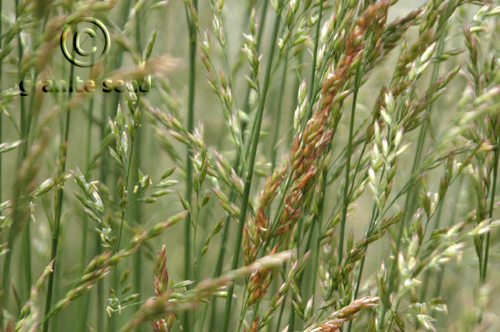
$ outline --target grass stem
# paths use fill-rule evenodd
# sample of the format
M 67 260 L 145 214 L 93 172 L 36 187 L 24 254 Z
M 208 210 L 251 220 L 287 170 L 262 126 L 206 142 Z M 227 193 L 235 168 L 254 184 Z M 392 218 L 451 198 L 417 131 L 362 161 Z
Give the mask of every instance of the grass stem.
M 310 96 L 307 113 L 307 116 L 305 117 L 306 121 L 311 118 L 313 109 L 313 105 L 315 100 L 315 93 L 316 73 L 317 59 L 320 35 L 323 10 L 323 4 L 324 0 L 319 0 L 319 8 L 318 17 L 316 26 L 313 57 L 312 64 L 311 76 L 311 80 L 309 84 L 310 86 Z
M 187 131 L 191 133 L 194 129 L 194 112 L 195 94 L 196 72 L 196 60 L 197 36 L 195 22 L 191 20 L 189 23 L 189 93 L 188 100 Z M 184 258 L 184 280 L 191 280 L 192 276 L 192 264 L 193 260 L 192 253 L 191 222 L 192 218 L 191 214 L 188 214 L 185 219 L 184 226 L 184 235 L 185 247 Z M 188 148 L 186 160 L 186 200 L 191 205 L 193 182 L 193 168 L 191 159 L 192 153 Z M 192 323 L 191 318 L 191 313 L 187 311 L 183 313 L 182 325 L 185 331 L 191 331 L 190 324 Z M 198 0 L 193 0 L 192 4 L 197 12 L 198 9 Z
M 231 268 L 233 270 L 238 267 L 239 257 L 241 246 L 243 232 L 250 193 L 257 148 L 259 141 L 259 136 L 267 94 L 269 88 L 275 47 L 280 23 L 281 16 L 277 12 L 275 19 L 271 40 L 269 54 L 263 87 L 259 102 L 257 113 L 256 125 L 254 129 L 255 134 L 251 143 L 251 149 L 245 181 L 242 203 L 240 210 L 240 215 L 233 256 Z M 222 328 L 222 332 L 228 332 L 231 305 L 234 289 L 234 284 L 231 284 L 228 288 L 228 294 L 227 296 Z
M 493 179 L 493 183 L 491 189 L 491 194 L 489 210 L 489 218 L 492 222 L 495 199 L 496 188 L 498 173 L 499 155 L 500 139 L 500 135 L 497 139 L 496 146 L 494 152 L 494 160 Z M 485 284 L 488 265 L 491 232 L 488 232 L 486 236 L 486 240 L 484 257 L 482 278 L 481 282 Z
M 57 257 L 57 252 L 59 240 L 63 201 L 63 194 L 64 192 L 63 185 L 61 182 L 56 189 L 56 196 L 54 222 L 52 233 L 52 240 L 50 261 L 54 260 L 52 271 L 49 276 L 46 302 L 45 307 L 45 317 L 49 312 L 52 305 L 52 299 L 55 275 L 58 260 Z M 60 177 L 65 173 L 66 167 L 67 146 L 69 137 L 70 118 L 71 110 L 67 107 L 65 113 L 65 124 L 63 136 L 61 143 L 59 165 L 58 172 Z M 68 99 L 71 99 L 73 87 L 74 69 L 74 65 L 71 65 L 69 82 L 70 80 L 70 88 L 68 94 Z M 48 332 L 49 329 L 50 317 L 43 323 L 43 332 Z
M 343 206 L 341 219 L 340 226 L 339 236 L 338 253 L 338 259 L 337 264 L 340 265 L 342 261 L 343 257 L 344 236 L 347 213 L 348 208 L 350 199 L 348 194 L 349 192 L 350 169 L 352 153 L 353 137 L 356 104 L 358 93 L 359 85 L 361 77 L 361 61 L 357 66 L 356 70 L 355 81 L 352 104 L 349 131 L 346 160 L 345 175 L 344 189 L 343 196 Z

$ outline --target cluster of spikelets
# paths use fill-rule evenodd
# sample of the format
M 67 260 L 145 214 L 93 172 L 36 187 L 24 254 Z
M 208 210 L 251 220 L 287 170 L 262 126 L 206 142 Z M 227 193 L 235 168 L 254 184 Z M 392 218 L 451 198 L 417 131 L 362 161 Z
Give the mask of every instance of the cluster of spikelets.
M 303 206 L 310 202 L 314 191 L 314 186 L 318 184 L 317 178 L 323 171 L 326 162 L 323 153 L 332 142 L 335 128 L 332 112 L 333 104 L 340 101 L 336 98 L 348 77 L 348 72 L 354 68 L 359 59 L 362 43 L 363 32 L 369 27 L 369 22 L 378 22 L 380 14 L 385 12 L 380 8 L 387 8 L 389 2 L 381 2 L 376 5 L 370 6 L 358 20 L 354 29 L 347 39 L 346 44 L 346 53 L 342 55 L 333 73 L 329 73 L 323 84 L 323 96 L 318 110 L 315 110 L 302 131 L 296 134 L 290 150 L 289 167 L 284 166 L 275 170 L 272 175 L 267 178 L 265 189 L 261 192 L 259 206 L 254 217 L 250 217 L 244 230 L 244 240 L 243 244 L 245 263 L 252 262 L 257 254 L 258 250 L 265 250 L 269 237 L 274 237 L 275 245 L 271 253 L 281 250 L 289 246 L 293 232 L 304 211 Z M 274 276 L 268 271 L 257 271 L 250 279 L 248 285 L 248 307 L 262 299 Z M 271 224 L 271 218 L 266 217 L 266 210 L 270 205 L 277 194 L 277 189 L 286 178 L 286 186 L 283 201 L 283 208 L 279 210 L 276 220 L 276 224 Z

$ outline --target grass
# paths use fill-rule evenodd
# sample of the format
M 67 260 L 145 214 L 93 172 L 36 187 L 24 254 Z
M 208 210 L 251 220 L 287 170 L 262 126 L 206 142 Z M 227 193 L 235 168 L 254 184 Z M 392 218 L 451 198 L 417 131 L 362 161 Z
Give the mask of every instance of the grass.
M 44 1 L 13 1 L 0 2 L 0 84 L 2 113 L 0 117 L 0 269 L 0 331 L 177 331 L 314 332 L 351 331 L 498 331 L 499 321 L 498 205 L 498 147 L 500 143 L 500 66 L 498 49 L 500 4 L 493 1 L 440 0 L 431 1 L 249 0 L 244 2 L 216 0 L 52 1 L 50 8 Z M 90 68 L 73 65 L 60 52 L 61 31 L 68 23 L 79 27 L 82 50 L 97 49 L 87 54 L 71 48 L 73 33 L 65 37 L 73 56 L 92 62 Z M 111 51 L 102 57 L 103 37 L 92 24 L 75 22 L 82 17 L 94 17 L 103 22 L 111 35 Z M 95 80 L 95 87 L 77 86 L 76 78 Z M 41 81 L 26 87 L 22 97 L 18 82 Z M 113 82 L 112 92 L 103 92 L 102 81 Z M 53 83 L 65 77 L 71 90 Z

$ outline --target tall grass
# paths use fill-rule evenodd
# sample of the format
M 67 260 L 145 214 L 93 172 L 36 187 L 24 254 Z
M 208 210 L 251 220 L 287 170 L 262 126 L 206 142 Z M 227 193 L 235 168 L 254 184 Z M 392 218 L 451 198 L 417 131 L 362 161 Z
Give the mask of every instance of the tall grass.
M 499 286 L 497 198 L 500 127 L 499 5 L 491 1 L 454 0 L 404 1 L 289 0 L 127 1 L 1 1 L 0 48 L 0 141 L 0 228 L 3 240 L 0 249 L 0 331 L 223 331 L 329 332 L 336 331 L 498 331 Z M 108 28 L 112 51 L 101 57 L 104 37 L 93 24 L 78 22 L 83 17 L 95 17 Z M 60 42 L 69 44 L 72 56 L 92 61 L 89 68 L 71 64 L 60 51 Z M 80 52 L 73 42 L 78 28 L 81 48 L 97 52 Z M 65 76 L 70 90 L 54 85 Z M 104 92 L 102 82 L 113 82 L 112 92 Z M 60 37 L 64 27 L 70 25 L 73 32 Z M 83 85 L 87 79 L 95 80 L 95 87 Z

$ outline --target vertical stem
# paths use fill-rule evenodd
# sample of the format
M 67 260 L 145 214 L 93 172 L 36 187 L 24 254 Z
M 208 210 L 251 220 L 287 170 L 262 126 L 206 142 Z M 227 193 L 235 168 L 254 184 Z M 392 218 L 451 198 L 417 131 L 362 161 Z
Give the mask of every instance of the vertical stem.
M 361 76 L 361 60 L 356 69 L 355 82 L 353 97 L 350 123 L 349 132 L 349 137 L 347 149 L 346 162 L 346 167 L 344 188 L 343 197 L 343 207 L 341 219 L 340 231 L 339 235 L 338 256 L 338 265 L 342 263 L 343 254 L 344 236 L 347 211 L 349 203 L 349 181 L 351 161 L 352 147 L 353 136 L 356 104 L 359 87 L 360 80 Z
M 51 256 L 50 261 L 54 260 L 52 271 L 49 275 L 47 297 L 45 307 L 45 317 L 51 309 L 55 274 L 57 263 L 56 257 L 59 239 L 60 225 L 62 210 L 64 189 L 62 184 L 59 184 L 56 188 L 55 216 L 54 221 L 54 228 L 52 231 L 52 239 Z M 68 106 L 66 109 L 66 115 L 64 133 L 61 143 L 60 154 L 60 163 L 58 172 L 60 177 L 64 174 L 66 167 L 66 156 L 69 133 L 70 117 L 71 111 Z M 71 99 L 73 87 L 74 69 L 74 65 L 71 64 L 69 84 L 68 99 Z M 44 323 L 43 328 L 43 332 L 48 332 L 50 317 Z
M 226 246 L 225 246 L 227 239 L 229 231 L 229 225 L 231 216 L 229 215 L 226 217 L 224 229 L 221 240 L 221 244 L 219 252 L 217 258 L 217 262 L 213 272 L 212 277 L 214 279 L 219 276 L 222 270 L 222 266 L 224 257 L 224 254 Z M 213 297 L 211 301 L 212 306 L 211 315 L 211 319 L 209 323 L 209 331 L 213 331 L 213 325 L 215 322 L 216 304 L 216 297 Z M 206 304 L 200 321 L 198 331 L 202 332 L 204 323 L 208 309 L 208 304 Z M 233 192 L 231 196 L 231 202 L 236 198 L 236 192 Z
M 231 216 L 227 215 L 225 222 L 224 230 L 218 255 L 216 267 L 212 277 L 215 278 L 221 274 L 227 238 L 229 233 L 229 229 Z M 260 48 L 260 45 L 264 30 L 265 20 L 267 12 L 268 0 L 263 5 L 261 17 L 261 24 L 259 28 L 259 33 L 256 46 L 257 52 Z M 213 297 L 211 301 L 212 307 L 211 306 L 210 320 L 208 328 L 208 331 L 213 331 L 216 319 L 217 308 L 216 303 L 217 298 Z M 198 331 L 202 332 L 204 323 L 208 309 L 208 305 L 206 305 L 202 314 Z M 245 100 L 245 113 L 249 113 L 249 99 L 251 88 L 249 84 Z M 236 192 L 232 189 L 230 201 L 234 201 L 236 198 Z M 238 158 L 234 167 L 237 171 L 241 163 Z M 243 134 L 246 127 L 246 122 L 244 122 L 241 127 L 241 133 Z M 243 135 L 242 139 L 244 145 L 245 138 Z
M 311 225 L 310 236 L 311 240 L 315 230 L 315 226 L 317 223 L 318 235 L 316 241 L 316 248 L 314 248 L 315 254 L 313 262 L 319 262 L 319 254 L 321 242 L 321 227 L 323 218 L 324 202 L 325 191 L 327 179 L 327 169 L 323 169 L 322 190 L 322 195 L 321 199 L 318 204 L 319 215 L 313 219 L 313 224 Z M 311 294 L 313 297 L 312 307 L 314 308 L 314 304 L 316 289 L 316 280 L 317 276 L 318 264 L 313 264 L 313 268 L 311 284 L 312 285 Z M 308 238 L 304 252 L 305 253 L 310 249 L 310 243 Z
M 89 110 L 88 114 L 89 120 L 87 130 L 86 162 L 85 178 L 87 179 L 90 177 L 91 167 L 92 137 L 93 116 L 94 110 L 94 98 L 92 95 L 89 101 L 88 110 Z M 77 316 L 79 321 L 77 325 L 78 331 L 82 332 L 85 331 L 87 322 L 90 299 L 90 292 L 83 295 L 82 299 L 80 301 L 80 315 Z M 84 212 L 83 217 L 81 259 L 80 258 L 81 266 L 81 272 L 82 274 L 86 266 L 87 252 L 88 224 L 88 216 Z M 92 65 L 94 62 L 94 54 L 92 54 L 91 59 Z M 93 40 L 93 46 L 95 46 L 95 40 Z
M 122 9 L 122 13 L 123 20 L 121 23 L 121 29 L 122 31 L 127 21 L 128 16 L 128 12 L 131 7 L 131 0 L 126 0 L 123 5 Z M 123 49 L 118 49 L 118 53 L 115 59 L 114 67 L 117 69 L 122 66 L 123 54 Z M 120 99 L 121 94 L 117 93 L 115 96 L 112 109 L 115 110 L 117 109 Z
M 293 304 L 290 309 L 289 324 L 289 329 L 290 331 L 294 331 L 295 329 L 294 309 Z
M 10 288 L 8 278 L 9 280 L 11 258 L 13 246 L 14 236 L 11 230 L 9 235 L 7 251 L 2 272 L 2 289 L 3 293 L 2 300 L 2 312 L 0 312 L 0 330 L 3 330 L 3 310 L 8 300 L 9 292 Z M 21 109 L 20 116 L 21 128 L 20 132 L 21 136 L 20 138 L 23 139 L 24 131 L 23 125 L 24 121 L 25 105 L 24 100 L 21 96 L 20 101 L 20 105 Z M 20 68 L 23 51 L 21 40 L 21 35 L 19 31 L 18 36 L 18 68 L 20 73 Z M 25 142 L 22 146 L 19 161 L 21 163 L 24 155 L 27 150 L 27 145 Z M 15 0 L 15 10 L 16 20 L 19 16 L 19 12 L 18 8 L 19 4 L 19 0 Z M 0 27 L 2 24 L 2 20 L 0 20 Z M 19 77 L 21 81 L 24 78 Z M 0 37 L 0 44 L 2 40 Z M 29 221 L 27 226 L 29 228 Z M 2 0 L 0 2 L 3 4 Z M 0 73 L 4 71 L 0 71 Z M 1 133 L 1 126 L 0 131 Z M 1 192 L 1 186 L 0 189 Z
M 235 244 L 234 253 L 231 269 L 232 270 L 236 269 L 238 265 L 242 239 L 243 230 L 250 193 L 252 179 L 260 131 L 265 103 L 270 83 L 270 79 L 272 68 L 272 64 L 274 55 L 274 51 L 281 19 L 280 13 L 277 12 L 276 15 L 270 47 L 270 55 L 267 64 L 263 88 L 257 112 L 257 116 L 254 131 L 255 134 L 251 143 L 251 150 L 244 188 L 243 197 L 239 221 Z M 224 314 L 222 332 L 227 332 L 229 325 L 229 318 L 231 309 L 231 305 L 234 289 L 234 284 L 231 284 L 228 288 L 228 294 L 226 300 L 225 312 Z
M 303 61 L 303 50 L 300 50 L 300 52 L 298 56 L 298 61 L 296 71 L 297 71 L 297 75 L 294 89 L 293 90 L 294 93 L 297 94 L 299 90 L 302 81 L 300 80 L 302 79 L 301 74 L 301 69 L 300 71 Z M 288 145 L 291 145 L 293 141 L 294 136 L 293 133 L 294 115 L 294 111 L 296 108 L 298 104 L 297 99 L 297 95 L 295 95 L 294 98 L 294 107 L 293 107 L 291 112 L 290 113 L 291 115 L 289 125 L 291 127 L 288 141 Z
M 285 304 L 287 296 L 288 293 L 285 294 L 285 299 L 284 299 L 280 309 L 280 314 L 279 312 L 278 320 L 276 326 L 276 332 L 279 332 L 279 330 L 282 318 L 284 312 Z
M 454 202 L 456 207 L 451 209 L 451 215 L 449 220 L 448 225 L 452 225 L 454 223 L 455 215 L 459 206 L 460 194 L 462 187 L 464 179 L 464 176 L 461 176 L 459 180 L 458 189 L 456 192 L 456 196 Z M 440 270 L 438 276 L 436 283 L 436 287 L 433 296 L 433 298 L 438 297 L 441 291 L 443 278 L 446 265 L 442 265 Z M 435 317 L 435 309 L 433 309 L 431 315 L 433 317 Z
M 403 229 L 409 221 L 411 214 L 410 209 L 413 209 L 413 205 L 412 201 L 413 197 L 413 183 L 415 179 L 415 175 L 414 174 L 418 166 L 419 160 L 420 162 L 421 153 L 425 139 L 427 127 L 423 123 L 420 131 L 416 154 L 414 160 L 410 176 L 409 187 L 405 201 L 404 210 L 404 214 L 399 226 L 398 234 L 396 240 L 396 255 L 398 254 L 401 242 L 401 238 L 403 234 Z M 384 316 L 389 304 L 389 297 L 393 290 L 395 273 L 397 261 L 397 257 L 392 263 L 389 280 L 388 290 L 387 294 L 389 295 L 382 305 L 382 317 Z M 437 55 L 441 54 L 444 46 L 445 35 L 443 34 L 438 42 Z M 431 82 L 435 81 L 438 73 L 439 65 L 435 64 L 431 78 Z M 431 104 L 425 116 L 429 115 L 432 110 L 432 104 Z M 379 322 L 379 328 L 381 328 L 384 323 L 382 318 Z
M 323 0 L 319 0 L 319 16 L 317 22 L 315 36 L 314 50 L 313 57 L 311 74 L 310 91 L 310 98 L 308 106 L 307 115 L 304 120 L 306 123 L 312 115 L 312 111 L 314 102 L 315 83 L 316 71 L 317 57 L 321 24 L 323 8 Z M 292 332 L 294 328 L 295 318 L 294 313 L 295 313 L 293 305 L 291 308 L 289 319 L 289 324 Z M 299 222 L 299 226 L 298 237 L 302 232 L 302 222 Z M 314 229 L 312 225 L 312 227 L 310 235 L 312 236 L 312 233 Z M 300 246 L 300 240 L 297 240 L 298 246 Z M 291 136 L 293 140 L 293 133 Z M 314 281 L 313 286 L 314 288 Z
M 314 97 L 315 89 L 315 85 L 316 69 L 318 49 L 322 15 L 323 9 L 323 0 L 319 0 L 319 16 L 317 21 L 316 30 L 313 58 L 312 67 L 311 79 L 310 86 L 310 98 L 308 106 L 307 116 L 304 118 L 306 122 L 312 115 L 312 110 L 314 102 L 315 96 Z
M 359 263 L 359 267 L 355 282 L 352 296 L 352 300 L 356 299 L 357 297 L 361 281 L 366 255 L 364 255 Z M 365 238 L 369 237 L 372 234 L 376 221 L 379 212 L 375 203 L 374 202 L 373 206 L 369 224 L 368 228 L 365 234 Z M 353 322 L 351 320 L 348 326 L 347 332 L 350 332 L 352 327 Z M 383 177 L 383 171 L 379 178 L 382 179 Z
M 131 172 L 131 168 L 134 156 L 134 151 L 139 127 L 137 123 L 134 123 L 134 129 L 135 135 L 131 136 L 130 149 L 130 154 L 127 160 L 128 160 L 125 171 L 124 187 L 128 190 L 129 186 Z M 114 249 L 115 253 L 119 251 L 123 232 L 123 226 L 125 222 L 125 215 L 127 207 L 122 207 L 121 215 L 120 224 L 117 241 Z M 117 273 L 118 265 L 114 265 L 114 289 L 118 291 L 119 285 L 119 277 Z M 117 316 L 110 316 L 109 324 L 108 328 L 112 331 L 116 330 L 116 326 Z M 141 96 L 139 92 L 137 92 L 137 100 L 133 110 L 131 110 L 132 116 L 134 116 L 134 113 L 139 110 L 140 104 L 140 100 Z
M 85 176 L 87 180 L 90 175 L 91 148 L 92 128 L 93 120 L 92 122 L 93 112 L 93 97 L 91 97 L 89 103 L 89 121 L 87 129 L 87 136 L 86 159 L 87 164 L 86 167 L 86 172 Z M 83 218 L 82 236 L 81 253 L 80 264 L 81 262 L 81 274 L 86 266 L 87 252 L 88 224 L 88 217 L 86 213 L 84 213 Z M 80 315 L 78 316 L 79 322 L 76 327 L 82 332 L 86 329 L 86 322 L 88 314 L 88 309 L 90 297 L 90 293 L 86 293 L 83 297 L 80 303 L 81 308 L 80 311 Z
M 26 298 L 29 298 L 29 290 L 31 287 L 31 254 L 30 231 L 30 222 L 28 222 L 22 238 L 22 253 L 24 268 L 23 275 L 25 283 L 24 289 L 27 290 Z M 26 139 L 28 134 L 26 129 L 27 125 L 26 106 L 25 100 L 22 96 L 20 99 L 21 112 L 20 113 L 21 139 Z M 19 60 L 18 67 L 20 74 L 21 68 L 21 60 L 24 53 L 21 37 L 21 32 L 18 33 L 18 56 Z M 26 140 L 22 146 L 19 157 L 19 165 L 27 154 L 28 147 L 28 143 Z M 15 8 L 16 20 L 19 16 L 19 0 L 15 0 Z M 19 77 L 21 81 L 24 77 Z
M 195 91 L 196 69 L 196 61 L 197 38 L 195 23 L 192 19 L 189 23 L 189 65 L 190 69 L 189 78 L 189 91 L 187 125 L 187 131 L 191 133 L 194 128 L 194 113 Z M 191 222 L 191 214 L 188 214 L 185 219 L 184 232 L 185 251 L 184 256 L 184 276 L 185 280 L 190 280 L 192 275 L 192 255 Z M 192 154 L 188 147 L 187 152 L 186 173 L 187 177 L 186 184 L 186 199 L 191 206 L 191 200 L 193 184 L 193 171 L 191 159 Z M 183 326 L 186 331 L 190 332 L 191 315 L 189 311 L 185 311 L 183 315 Z M 198 0 L 193 0 L 192 3 L 196 11 L 198 8 Z
M 261 23 L 259 28 L 259 32 L 257 37 L 256 48 L 256 52 L 260 52 L 260 47 L 263 36 L 265 23 L 267 14 L 269 0 L 265 0 L 265 2 L 263 5 L 261 17 Z M 250 96 L 252 89 L 250 85 L 248 85 L 244 104 L 244 113 L 249 115 L 250 111 Z M 247 122 L 243 122 L 241 128 L 241 132 L 243 136 L 247 126 Z
M 285 87 L 286 83 L 286 79 L 288 60 L 288 53 L 287 53 L 284 60 L 283 69 L 282 79 L 280 88 L 278 104 L 277 112 L 275 122 L 276 120 L 274 135 L 272 145 L 271 168 L 271 174 L 275 168 L 276 162 L 277 151 L 277 147 L 279 136 L 279 132 L 281 121 L 282 105 Z
M 142 269 L 141 250 L 138 250 L 135 254 L 133 260 L 133 275 L 134 293 L 142 294 Z M 135 139 L 137 141 L 135 145 L 136 150 L 133 156 L 133 177 L 132 188 L 134 183 L 139 180 L 139 168 L 141 168 L 141 152 L 142 148 L 141 143 L 142 132 L 137 131 Z M 136 48 L 140 53 L 142 49 L 141 42 L 141 30 L 142 14 L 143 12 L 140 8 L 136 14 L 136 31 L 135 35 L 136 39 Z M 133 211 L 135 223 L 141 224 L 141 204 L 135 204 Z M 141 332 L 141 324 L 136 327 L 136 332 Z M 141 301 L 141 295 L 138 296 L 137 301 Z
M 2 202 L 2 154 L 0 154 L 0 202 Z M 0 331 L 3 331 L 3 307 L 2 303 L 3 301 L 0 295 Z M 3 61 L 0 61 L 0 91 L 3 91 L 3 87 L 2 89 L 3 83 L 3 79 L 2 75 L 3 71 Z M 3 114 L 0 114 L 0 143 L 2 143 L 2 124 Z M 3 0 L 0 0 L 0 13 L 2 13 L 3 7 Z M 1 36 L 3 32 L 2 27 L 2 20 L 0 20 L 0 36 Z M 0 279 L 0 286 L 4 286 L 3 280 Z M 2 49 L 2 40 L 0 37 L 0 49 Z M 1 264 L 1 260 L 0 263 L 0 269 L 2 268 Z M 0 215 L 1 217 L 1 212 Z
M 424 122 L 420 129 L 419 137 L 411 174 L 413 174 L 418 166 L 420 161 L 423 148 L 425 141 L 427 126 Z M 412 182 L 408 194 L 410 197 L 410 206 L 406 205 L 407 209 L 406 213 L 406 217 L 411 216 L 413 212 L 418 201 L 414 196 L 418 193 L 416 188 L 414 188 Z M 431 77 L 430 85 L 432 85 L 437 79 L 439 68 L 439 63 L 436 63 L 433 68 L 433 71 Z M 443 53 L 445 34 L 443 34 L 438 42 L 437 51 L 437 55 L 439 56 Z M 434 103 L 431 103 L 426 113 L 428 116 L 432 111 Z M 404 220 L 406 224 L 409 220 Z
M 430 279 L 431 271 L 427 270 L 424 276 L 424 279 L 421 288 L 420 298 L 420 302 L 424 302 L 425 298 L 427 292 L 429 279 Z M 433 231 L 437 229 L 438 229 L 442 212 L 442 208 L 444 204 L 440 204 L 438 208 L 438 211 L 436 217 Z M 419 323 L 417 320 L 417 328 Z
M 97 331 L 104 331 L 104 326 L 104 286 L 102 282 L 98 282 L 97 285 L 96 301 Z M 106 126 L 108 117 L 106 103 L 107 99 L 105 94 L 103 98 L 101 120 L 100 136 L 100 140 L 103 141 L 106 136 Z M 100 173 L 100 178 L 103 184 L 106 184 L 107 180 L 108 168 L 108 161 L 109 159 L 106 154 L 103 154 L 103 158 Z M 100 236 L 97 232 L 94 237 L 95 245 L 96 255 L 99 255 L 102 251 L 101 240 Z
M 33 76 L 33 68 L 32 70 L 32 80 L 30 98 L 28 109 L 26 114 L 24 99 L 21 96 L 21 114 L 25 114 L 21 119 L 21 129 L 22 139 L 24 139 L 23 146 L 20 153 L 21 157 L 19 161 L 19 165 L 23 162 L 28 152 L 30 128 L 32 120 L 36 115 L 33 114 L 33 110 L 35 97 L 35 82 L 38 75 L 38 72 L 35 68 Z M 23 259 L 24 263 L 25 283 L 25 290 L 27 293 L 25 297 L 26 300 L 30 298 L 30 291 L 32 284 L 31 241 L 30 222 L 28 222 L 26 226 L 26 230 L 23 237 L 23 255 L 26 255 Z M 42 29 L 45 27 L 46 20 L 45 19 L 41 26 Z M 19 47 L 19 52 L 23 52 L 21 44 Z M 40 29 L 40 35 L 43 33 Z M 47 13 L 48 18 L 49 13 Z
M 496 187 L 498 172 L 499 156 L 500 134 L 497 139 L 496 148 L 495 146 L 494 154 L 495 162 L 494 160 L 493 181 L 492 190 L 490 202 L 489 215 L 490 222 L 491 222 L 493 215 L 494 204 L 496 189 Z M 484 283 L 486 279 L 486 276 L 488 264 L 490 241 L 491 232 L 488 232 L 486 239 L 486 244 L 484 258 L 484 264 L 481 283 Z
M 0 152 L 0 202 L 2 202 L 2 155 Z M 3 61 L 0 61 L 0 91 L 3 91 L 2 87 L 3 85 L 2 69 L 3 65 Z M 2 125 L 3 113 L 4 112 L 0 113 L 0 145 L 2 142 Z M 2 20 L 0 20 L 0 36 L 2 35 Z M 3 0 L 0 0 L 0 14 L 2 11 Z M 0 305 L 0 316 L 3 316 L 3 312 L 2 314 L 3 308 L 1 304 Z M 2 274 L 2 268 L 1 259 L 0 262 L 0 277 Z M 0 49 L 2 49 L 2 39 L 0 38 Z M 0 318 L 0 330 L 2 330 L 1 323 L 2 325 L 2 321 Z M 0 285 L 2 285 L 2 281 L 0 278 Z M 3 237 L 0 238 L 1 239 L 3 243 Z M 2 215 L 1 211 L 0 213 L 0 217 Z M 0 303 L 2 302 L 0 297 Z

